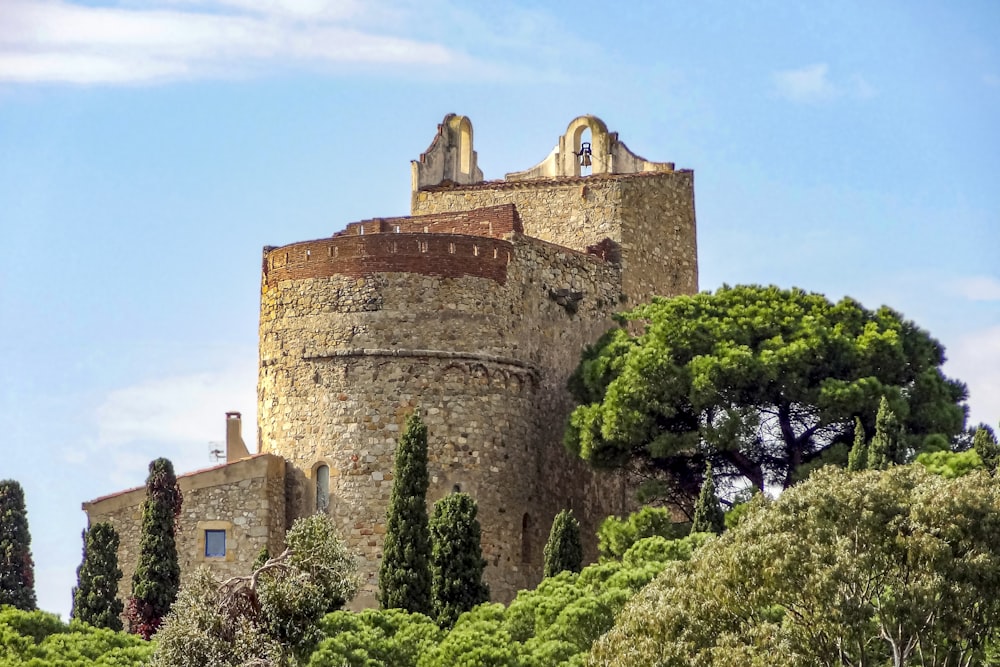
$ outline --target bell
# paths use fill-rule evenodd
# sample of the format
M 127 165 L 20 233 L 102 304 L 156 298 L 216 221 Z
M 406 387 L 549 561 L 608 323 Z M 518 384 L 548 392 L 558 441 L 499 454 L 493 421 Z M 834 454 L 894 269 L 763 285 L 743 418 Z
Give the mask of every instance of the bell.
M 581 160 L 580 164 L 584 167 L 588 167 L 592 165 L 591 158 L 592 151 L 590 142 L 582 142 L 579 153 L 578 154 Z
M 587 152 L 582 154 L 581 159 L 581 166 L 588 167 L 592 164 L 590 154 L 591 153 Z

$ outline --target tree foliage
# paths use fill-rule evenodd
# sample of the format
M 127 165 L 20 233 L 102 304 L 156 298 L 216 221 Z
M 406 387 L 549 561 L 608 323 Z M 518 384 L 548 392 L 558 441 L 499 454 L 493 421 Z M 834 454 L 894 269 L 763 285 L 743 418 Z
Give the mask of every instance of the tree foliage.
M 834 304 L 821 295 L 772 287 L 740 286 L 720 288 L 717 292 L 655 300 L 619 316 L 623 327 L 611 330 L 586 351 L 568 386 L 581 405 L 572 412 L 565 438 L 569 449 L 599 468 L 630 466 L 642 474 L 683 486 L 693 498 L 706 462 L 712 462 L 718 483 L 738 479 L 741 484 L 790 486 L 808 470 L 827 460 L 846 459 L 856 417 L 861 417 L 868 432 L 874 432 L 873 416 L 882 397 L 886 397 L 904 430 L 899 448 L 901 460 L 922 447 L 925 438 L 936 433 L 949 438 L 964 428 L 966 387 L 942 375 L 943 347 L 923 330 L 885 306 L 872 312 L 848 297 Z M 632 336 L 630 328 L 645 324 L 644 332 Z
M 355 614 L 340 612 L 329 615 L 320 623 L 325 637 L 310 657 L 309 667 L 457 667 L 480 667 L 486 665 L 506 667 L 550 667 L 554 665 L 581 665 L 594 640 L 612 627 L 614 619 L 629 598 L 649 582 L 672 560 L 689 558 L 694 550 L 710 537 L 701 535 L 675 540 L 653 537 L 637 541 L 622 559 L 589 566 L 579 573 L 565 572 L 544 579 L 537 589 L 521 591 L 509 606 L 485 603 L 461 615 L 451 630 L 443 631 L 426 616 L 398 610 L 373 610 Z
M 123 603 L 117 598 L 119 582 L 123 574 L 118 566 L 117 552 L 120 540 L 113 526 L 108 523 L 97 523 L 83 533 L 83 555 L 81 564 L 77 571 L 77 585 L 73 591 L 73 606 L 71 614 L 72 618 L 87 624 L 116 631 L 122 630 L 123 626 L 120 616 L 123 610 Z
M 583 554 L 579 522 L 572 514 L 572 510 L 562 510 L 554 517 L 547 542 L 543 550 L 544 558 L 544 576 L 548 577 L 556 575 L 563 571 L 580 572 L 582 566 Z
M 27 612 L 8 607 L 0 610 L 0 663 L 5 667 L 108 667 L 139 667 L 147 664 L 154 646 L 133 635 L 92 626 L 74 621 L 69 624 L 64 623 L 55 615 L 40 611 Z
M 991 430 L 987 428 L 980 427 L 976 429 L 973 441 L 973 449 L 979 456 L 981 460 L 988 470 L 995 472 L 1000 461 L 1000 450 L 995 437 Z
M 168 459 L 158 458 L 149 463 L 149 474 L 146 481 L 146 498 L 143 504 L 138 563 L 132 577 L 132 594 L 126 605 L 126 615 L 130 632 L 138 634 L 147 640 L 154 634 L 176 598 L 179 586 L 180 572 L 175 540 L 175 523 L 181 509 L 182 495 L 177 483 L 172 464 Z
M 460 614 L 489 599 L 489 588 L 483 580 L 483 574 L 486 563 L 482 557 L 481 540 L 481 529 L 477 516 L 478 509 L 475 500 L 466 493 L 453 493 L 444 497 L 435 504 L 429 527 L 432 546 L 431 563 L 433 608 L 436 620 L 441 627 L 448 628 L 452 627 Z
M 322 634 L 326 637 L 312 654 L 308 663 L 310 667 L 381 667 L 389 664 L 395 667 L 416 667 L 420 655 L 439 644 L 445 633 L 433 620 L 426 616 L 397 609 L 382 610 L 366 610 L 359 613 L 349 612 L 336 612 L 328 615 L 319 623 Z
M 902 462 L 900 447 L 901 435 L 899 423 L 886 398 L 882 396 L 876 418 L 875 433 L 869 445 L 867 457 L 867 468 L 875 470 L 884 468 Z
M 24 493 L 20 483 L 14 480 L 0 480 L 0 605 L 10 605 L 21 610 L 30 611 L 36 608 L 36 601 L 34 585 L 34 567 L 30 547 L 31 538 L 28 524 Z
M 849 471 L 855 472 L 867 469 L 868 465 L 868 444 L 866 441 L 863 424 L 859 418 L 855 417 L 854 424 L 854 431 L 853 444 L 849 454 L 847 467 Z
M 427 430 L 418 413 L 414 412 L 409 418 L 396 450 L 393 482 L 387 515 L 382 561 L 379 572 L 379 601 L 382 609 L 397 608 L 432 616 L 430 561 L 430 542 L 426 501 L 426 494 L 429 483 L 427 467 Z
M 925 452 L 918 455 L 915 463 L 921 465 L 930 472 L 951 479 L 963 476 L 975 470 L 985 470 L 986 468 L 979 456 L 973 449 L 960 452 L 945 451 Z
M 711 463 L 706 468 L 704 480 L 695 507 L 694 517 L 691 527 L 691 532 L 695 533 L 702 532 L 708 532 L 720 534 L 725 528 L 724 514 L 716 495 L 712 472 Z
M 671 510 L 662 507 L 644 506 L 639 510 L 622 519 L 614 516 L 607 517 L 598 528 L 598 548 L 602 559 L 619 559 L 638 541 L 648 537 L 657 536 L 672 540 L 686 536 L 690 530 L 690 524 L 675 522 Z
M 773 502 L 758 500 L 739 525 L 697 551 L 688 563 L 675 563 L 628 604 L 612 630 L 595 645 L 588 664 L 608 666 L 753 665 L 795 666 L 944 665 L 982 664 L 988 642 L 1000 623 L 1000 488 L 981 470 L 953 480 L 928 473 L 920 466 L 895 466 L 883 471 L 848 472 L 826 467 Z
M 318 514 L 296 520 L 286 535 L 287 549 L 279 556 L 269 559 L 249 574 L 217 582 L 206 568 L 200 568 L 181 592 L 156 636 L 157 648 L 152 661 L 153 667 L 197 667 L 208 665 L 223 667 L 249 664 L 262 665 L 282 665 L 305 658 L 320 636 L 318 622 L 325 613 L 339 607 L 353 596 L 357 588 L 357 564 L 337 534 L 332 518 Z

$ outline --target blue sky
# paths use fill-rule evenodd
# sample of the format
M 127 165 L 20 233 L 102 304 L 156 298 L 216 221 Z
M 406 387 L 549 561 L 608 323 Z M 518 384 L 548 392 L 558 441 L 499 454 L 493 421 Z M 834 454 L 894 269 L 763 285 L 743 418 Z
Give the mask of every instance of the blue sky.
M 946 371 L 970 384 L 972 420 L 996 424 L 1000 415 L 1000 4 L 994 2 L 831 2 L 463 3 L 446 1 L 186 0 L 57 1 L 0 0 L 0 301 L 2 478 L 17 478 L 26 489 L 40 607 L 67 615 L 80 556 L 81 501 L 142 483 L 149 459 L 168 455 L 181 472 L 211 465 L 209 450 L 224 438 L 223 412 L 243 410 L 246 440 L 253 441 L 260 249 L 330 234 L 354 220 L 408 213 L 410 161 L 425 149 L 446 112 L 470 116 L 480 163 L 488 179 L 532 166 L 546 156 L 572 117 L 597 114 L 638 154 L 695 170 L 701 289 L 746 282 L 775 283 L 892 306 L 934 334 L 949 350 Z

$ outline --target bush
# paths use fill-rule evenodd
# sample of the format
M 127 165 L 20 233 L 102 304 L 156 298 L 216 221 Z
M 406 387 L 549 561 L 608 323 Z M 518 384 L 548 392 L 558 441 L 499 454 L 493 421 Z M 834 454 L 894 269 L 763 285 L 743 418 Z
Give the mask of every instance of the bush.
M 621 558 L 626 551 L 639 540 L 649 537 L 658 536 L 671 540 L 681 538 L 689 533 L 690 523 L 678 523 L 673 520 L 671 512 L 666 508 L 646 506 L 624 519 L 609 517 L 603 521 L 598 530 L 598 546 L 602 558 Z

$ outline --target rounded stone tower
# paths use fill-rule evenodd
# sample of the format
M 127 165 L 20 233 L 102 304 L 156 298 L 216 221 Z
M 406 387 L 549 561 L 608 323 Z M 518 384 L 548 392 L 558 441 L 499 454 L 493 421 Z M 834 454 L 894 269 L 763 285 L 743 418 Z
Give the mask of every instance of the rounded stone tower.
M 418 408 L 429 430 L 430 503 L 452 491 L 468 492 L 478 501 L 487 578 L 494 600 L 506 601 L 541 578 L 542 550 L 554 514 L 567 507 L 581 519 L 587 557 L 596 557 L 595 530 L 603 517 L 628 511 L 632 500 L 620 476 L 595 473 L 563 450 L 561 435 L 572 402 L 564 386 L 583 349 L 613 325 L 611 315 L 629 301 L 651 294 L 696 291 L 692 178 L 689 172 L 675 172 L 665 163 L 634 162 L 648 172 L 619 174 L 611 169 L 591 177 L 546 173 L 483 183 L 471 145 L 471 124 L 462 116 L 447 116 L 431 146 L 413 168 L 415 216 L 361 221 L 332 237 L 265 249 L 262 268 L 258 410 L 260 448 L 285 459 L 288 520 L 320 510 L 331 514 L 360 558 L 364 585 L 354 607 L 373 606 L 396 444 L 408 414 Z M 622 144 L 595 131 L 593 157 L 634 168 Z

